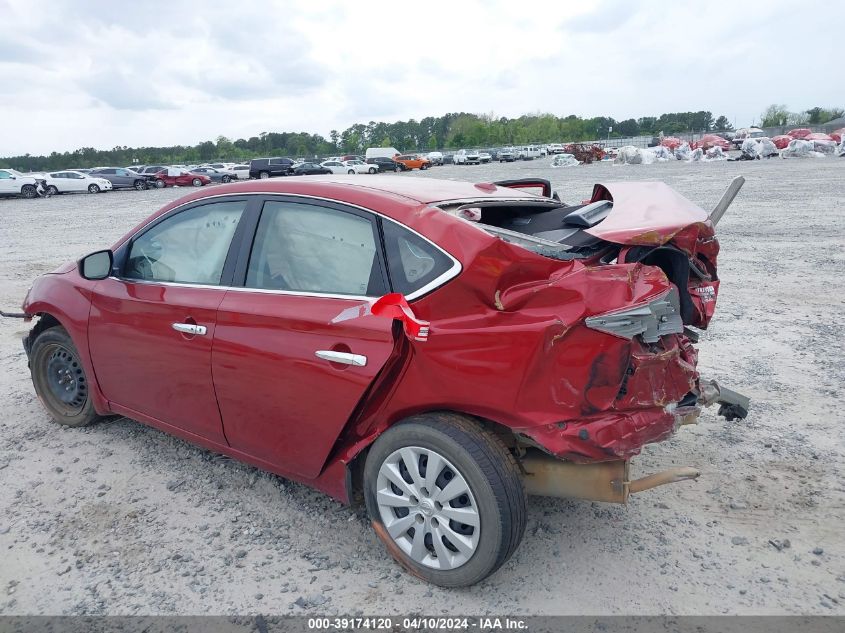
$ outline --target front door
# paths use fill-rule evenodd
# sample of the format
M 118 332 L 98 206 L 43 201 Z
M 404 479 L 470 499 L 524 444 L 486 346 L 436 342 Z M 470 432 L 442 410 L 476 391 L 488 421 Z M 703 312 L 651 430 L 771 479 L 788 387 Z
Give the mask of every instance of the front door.
M 391 319 L 367 315 L 360 309 L 388 291 L 375 218 L 368 213 L 328 204 L 272 200 L 265 201 L 250 254 L 239 263 L 234 286 L 240 281 L 244 287 L 230 290 L 219 305 L 212 359 L 212 374 L 229 445 L 307 479 L 316 477 L 359 401 L 394 349 Z
M 230 246 L 248 201 L 233 200 L 200 203 L 168 215 L 143 230 L 116 254 L 117 274 L 98 283 L 94 289 L 89 320 L 89 344 L 95 375 L 104 395 L 120 412 L 130 416 L 137 413 L 219 443 L 225 442 L 211 374 L 211 353 L 216 324 L 216 311 L 225 295 L 233 264 Z

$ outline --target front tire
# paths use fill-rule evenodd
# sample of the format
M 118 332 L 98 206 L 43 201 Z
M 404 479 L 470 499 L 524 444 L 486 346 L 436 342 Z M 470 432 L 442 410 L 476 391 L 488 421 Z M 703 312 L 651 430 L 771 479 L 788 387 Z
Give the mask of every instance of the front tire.
M 203 186 L 202 185 L 203 183 L 202 182 L 199 178 L 194 178 L 192 181 L 192 186 L 197 187 Z
M 146 190 L 148 187 L 146 181 L 140 180 L 136 180 L 134 183 L 134 188 L 139 191 Z
M 161 189 L 159 188 L 164 188 L 166 185 L 165 181 L 160 179 L 156 179 L 155 183 L 155 187 Z
M 368 171 L 369 174 L 375 174 L 377 172 L 376 168 L 370 168 Z
M 66 330 L 60 326 L 55 326 L 41 332 L 32 344 L 30 359 L 31 376 L 36 393 L 44 406 L 56 422 L 64 426 L 75 427 L 84 426 L 101 418 L 94 409 L 90 394 L 90 387 L 77 350 Z
M 88 186 L 88 192 L 92 194 L 96 194 L 100 192 L 100 188 L 97 184 L 92 184 Z
M 227 175 L 223 175 L 221 179 L 222 183 L 227 183 L 231 182 L 231 180 L 230 176 Z
M 374 530 L 395 559 L 414 575 L 439 586 L 456 587 L 475 584 L 496 571 L 515 551 L 524 533 L 526 514 L 525 493 L 516 461 L 499 438 L 467 418 L 446 412 L 415 416 L 389 429 L 376 440 L 367 456 L 364 472 L 364 496 Z
M 49 196 L 57 195 L 59 192 L 56 186 L 52 185 L 51 185 L 46 188 L 45 193 Z
M 22 186 L 21 191 L 21 195 L 25 198 L 31 199 L 38 197 L 38 190 L 34 185 L 28 184 Z

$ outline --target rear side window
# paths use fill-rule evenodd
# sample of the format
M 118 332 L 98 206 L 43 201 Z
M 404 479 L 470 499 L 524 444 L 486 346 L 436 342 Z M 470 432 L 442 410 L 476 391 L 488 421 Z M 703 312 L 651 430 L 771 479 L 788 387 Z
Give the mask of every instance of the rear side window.
M 410 295 L 423 288 L 451 269 L 453 265 L 452 260 L 438 248 L 414 233 L 391 221 L 383 221 L 383 230 L 388 268 L 394 292 Z
M 377 241 L 373 220 L 335 209 L 306 204 L 268 201 L 264 205 L 248 265 L 246 287 L 315 293 L 369 296 L 381 296 L 386 292 L 377 250 Z
M 192 283 L 208 285 L 218 285 L 233 236 L 246 205 L 246 201 L 232 201 L 207 204 L 182 211 L 155 225 L 132 242 L 124 274 L 125 278 L 149 281 Z

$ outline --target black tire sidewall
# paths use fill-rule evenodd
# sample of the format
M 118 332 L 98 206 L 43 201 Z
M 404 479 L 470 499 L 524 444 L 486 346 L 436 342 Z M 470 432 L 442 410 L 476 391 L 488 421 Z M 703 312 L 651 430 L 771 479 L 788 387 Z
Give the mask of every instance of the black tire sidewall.
M 99 418 L 94 408 L 90 394 L 93 386 L 83 364 L 78 351 L 67 331 L 59 325 L 43 331 L 37 336 L 32 346 L 30 358 L 31 376 L 36 393 L 45 408 L 56 422 L 64 426 L 75 427 L 83 426 Z M 46 383 L 46 365 L 52 345 L 60 345 L 69 351 L 79 362 L 88 385 L 88 396 L 86 402 L 78 413 L 74 415 L 67 415 L 52 405 L 52 397 L 49 393 L 49 387 Z
M 453 570 L 442 571 L 425 567 L 417 563 L 394 546 L 391 552 L 405 568 L 418 577 L 437 585 L 447 587 L 456 587 L 472 585 L 484 579 L 502 564 L 503 550 L 508 549 L 502 523 L 510 518 L 501 516 L 509 510 L 502 508 L 482 467 L 470 454 L 464 444 L 472 444 L 472 438 L 457 430 L 457 437 L 431 425 L 418 423 L 411 419 L 392 428 L 380 436 L 368 453 L 364 471 L 364 495 L 369 516 L 377 530 L 389 538 L 384 529 L 375 496 L 375 484 L 380 466 L 391 453 L 404 446 L 418 446 L 436 451 L 452 463 L 469 484 L 479 512 L 481 535 L 476 551 L 467 563 Z

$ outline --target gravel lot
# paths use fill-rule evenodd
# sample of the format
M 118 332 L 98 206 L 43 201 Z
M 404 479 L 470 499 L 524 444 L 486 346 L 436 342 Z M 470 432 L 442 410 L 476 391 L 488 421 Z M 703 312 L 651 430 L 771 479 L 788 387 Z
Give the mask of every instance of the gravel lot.
M 667 442 L 647 447 L 632 469 L 637 474 L 675 465 L 695 465 L 703 471 L 699 481 L 668 486 L 635 496 L 627 507 L 533 498 L 524 543 L 508 564 L 484 583 L 466 590 L 440 590 L 405 574 L 388 557 L 359 508 L 344 507 L 317 492 L 203 450 L 127 419 L 67 431 L 52 423 L 34 395 L 19 338 L 27 329 L 20 320 L 0 319 L 0 495 L 0 614 L 392 613 L 635 614 L 845 614 L 845 490 L 842 398 L 845 372 L 841 334 L 845 264 L 845 159 L 726 163 L 550 168 L 548 159 L 507 165 L 447 166 L 411 175 L 482 181 L 524 176 L 549 177 L 566 201 L 585 199 L 595 181 L 662 179 L 702 206 L 711 209 L 734 174 L 745 174 L 748 182 L 720 225 L 722 287 L 713 327 L 701 340 L 701 371 L 754 398 L 749 419 L 729 424 L 711 412 Z M 186 191 L 171 189 L 0 201 L 0 307 L 16 310 L 33 278 L 87 252 L 107 246 L 145 216 Z

